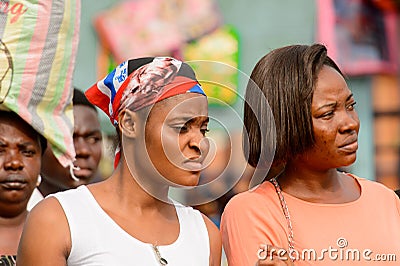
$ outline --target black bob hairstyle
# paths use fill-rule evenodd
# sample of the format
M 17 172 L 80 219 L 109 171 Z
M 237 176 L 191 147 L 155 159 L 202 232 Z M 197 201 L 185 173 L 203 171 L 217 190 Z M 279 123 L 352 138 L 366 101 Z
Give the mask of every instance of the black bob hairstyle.
M 260 59 L 253 70 L 246 89 L 244 111 L 244 129 L 248 136 L 243 138 L 243 147 L 249 164 L 254 167 L 264 164 L 280 165 L 284 164 L 296 155 L 302 153 L 314 144 L 314 139 L 311 112 L 312 99 L 319 72 L 324 65 L 332 67 L 344 77 L 343 73 L 332 59 L 328 56 L 326 46 L 319 44 L 311 45 L 292 45 L 273 50 Z M 273 162 L 267 162 L 269 158 L 273 158 Z M 276 138 L 276 146 L 272 143 Z

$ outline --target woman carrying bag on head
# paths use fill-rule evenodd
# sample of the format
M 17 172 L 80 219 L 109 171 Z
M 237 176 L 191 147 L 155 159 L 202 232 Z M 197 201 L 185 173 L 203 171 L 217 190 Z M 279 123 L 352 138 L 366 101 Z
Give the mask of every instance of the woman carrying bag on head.
M 7 265 L 11 266 L 16 265 L 16 260 L 17 248 L 25 221 L 28 214 L 27 205 L 33 191 L 38 186 L 42 155 L 46 147 L 47 143 L 46 139 L 27 122 L 12 111 L 0 109 L 0 236 L 0 265 Z

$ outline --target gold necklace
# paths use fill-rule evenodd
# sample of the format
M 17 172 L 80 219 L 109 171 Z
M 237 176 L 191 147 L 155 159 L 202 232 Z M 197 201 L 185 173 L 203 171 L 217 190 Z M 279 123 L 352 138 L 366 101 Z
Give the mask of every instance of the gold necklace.
M 163 265 L 168 265 L 168 263 L 166 259 L 162 257 L 159 250 L 157 245 L 152 245 L 153 250 L 157 258 L 159 263 L 161 264 L 159 265 L 165 266 Z
M 274 186 L 280 201 L 284 216 L 285 216 L 287 222 L 288 232 L 288 252 L 289 256 L 290 256 L 295 253 L 294 242 L 294 238 L 293 229 L 288 207 L 286 201 L 283 196 L 281 188 L 277 180 L 277 177 L 274 177 L 269 180 Z M 293 260 L 295 259 L 291 257 L 292 261 Z

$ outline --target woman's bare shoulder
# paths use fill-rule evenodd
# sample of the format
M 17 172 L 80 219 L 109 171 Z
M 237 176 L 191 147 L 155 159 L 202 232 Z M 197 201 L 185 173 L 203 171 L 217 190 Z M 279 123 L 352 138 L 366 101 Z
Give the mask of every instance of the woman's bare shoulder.
M 71 249 L 71 241 L 69 228 L 67 219 L 61 206 L 57 199 L 53 197 L 48 197 L 37 204 L 28 215 L 21 238 L 18 251 L 18 265 L 50 265 L 49 262 L 54 263 L 51 265 L 64 265 Z

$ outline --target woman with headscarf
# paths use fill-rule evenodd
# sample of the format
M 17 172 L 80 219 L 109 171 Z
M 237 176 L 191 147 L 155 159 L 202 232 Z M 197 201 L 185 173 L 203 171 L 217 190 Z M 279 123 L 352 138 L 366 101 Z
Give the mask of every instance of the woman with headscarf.
M 18 265 L 86 265 L 220 265 L 221 249 L 221 242 L 218 230 L 210 220 L 190 207 L 186 207 L 168 198 L 169 186 L 196 186 L 209 146 L 205 136 L 208 123 L 208 109 L 207 98 L 199 84 L 192 69 L 186 64 L 175 59 L 166 57 L 134 59 L 124 62 L 107 76 L 89 89 L 86 93 L 87 98 L 106 113 L 116 128 L 120 142 L 113 174 L 106 181 L 51 195 L 35 207 L 29 216 L 22 237 L 18 254 Z

